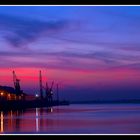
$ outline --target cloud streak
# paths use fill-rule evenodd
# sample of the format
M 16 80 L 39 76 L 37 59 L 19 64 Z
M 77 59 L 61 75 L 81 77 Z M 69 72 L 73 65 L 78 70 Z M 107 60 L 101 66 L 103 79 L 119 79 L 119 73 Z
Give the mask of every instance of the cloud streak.
M 80 29 L 83 28 L 82 26 L 76 30 L 71 32 L 71 26 L 75 26 L 74 21 L 70 21 L 62 19 L 58 20 L 48 21 L 49 22 L 39 20 L 24 18 L 16 17 L 8 15 L 4 15 L 0 14 L 0 30 L 4 32 L 3 37 L 11 46 L 15 48 L 19 48 L 26 47 L 29 43 L 34 42 L 41 37 L 45 37 L 46 40 L 52 38 L 52 39 L 61 41 L 64 43 L 74 45 L 75 48 L 70 51 L 61 50 L 58 52 L 51 52 L 45 48 L 45 51 L 34 51 L 34 45 L 32 51 L 21 52 L 23 51 L 17 52 L 0 52 L 1 56 L 1 59 L 5 57 L 5 60 L 9 60 L 9 64 L 13 62 L 16 64 L 16 60 L 11 60 L 8 58 L 17 57 L 17 58 L 24 57 L 28 57 L 33 59 L 39 56 L 42 60 L 46 59 L 46 62 L 23 62 L 30 65 L 29 66 L 33 65 L 38 66 L 45 66 L 46 64 L 52 67 L 67 68 L 78 67 L 83 68 L 82 64 L 85 64 L 87 68 L 92 69 L 100 67 L 104 68 L 106 67 L 110 68 L 111 67 L 115 67 L 128 65 L 130 66 L 136 63 L 139 66 L 139 61 L 140 55 L 133 56 L 127 53 L 131 50 L 135 51 L 139 50 L 139 43 L 134 43 L 111 41 L 105 40 L 99 37 L 92 38 L 92 35 L 96 33 L 102 34 L 111 31 L 112 27 L 107 30 L 102 30 L 103 32 L 99 30 L 90 30 L 95 32 L 88 37 L 82 33 Z M 88 45 L 93 46 L 94 49 L 90 52 L 86 51 L 81 53 L 82 48 L 78 48 L 78 45 Z M 59 59 L 56 64 L 52 64 L 47 61 L 48 59 L 50 60 Z M 85 36 L 81 39 L 80 33 Z M 130 61 L 130 63 L 125 63 L 124 61 Z M 93 62 L 98 61 L 98 64 Z M 21 65 L 17 63 L 18 66 L 22 66 Z M 100 50 L 96 49 L 100 47 Z M 24 65 L 22 62 L 21 60 L 21 64 Z M 80 52 L 77 51 L 80 50 Z M 47 45 L 49 44 L 44 44 Z
M 50 21 L 46 22 L 33 19 L 24 18 L 20 19 L 22 18 L 6 15 L 4 15 L 0 14 L 0 30 L 4 32 L 3 38 L 7 40 L 11 46 L 16 47 L 21 47 L 24 45 L 36 40 L 37 39 L 42 35 L 45 34 L 47 35 L 57 33 L 57 34 L 67 27 L 69 23 L 67 23 L 69 22 L 64 20 L 56 21 Z
M 126 56 L 119 54 L 115 54 L 114 52 L 110 53 L 100 52 L 89 53 L 81 54 L 83 53 L 61 52 L 41 52 L 29 51 L 27 52 L 0 52 L 0 57 L 1 61 L 0 63 L 1 67 L 24 67 L 28 66 L 29 67 L 46 67 L 50 68 L 67 69 L 77 69 L 90 70 L 101 69 L 120 68 L 127 68 L 140 69 L 140 60 L 139 62 L 140 57 L 132 57 Z M 127 62 L 122 62 L 125 61 Z

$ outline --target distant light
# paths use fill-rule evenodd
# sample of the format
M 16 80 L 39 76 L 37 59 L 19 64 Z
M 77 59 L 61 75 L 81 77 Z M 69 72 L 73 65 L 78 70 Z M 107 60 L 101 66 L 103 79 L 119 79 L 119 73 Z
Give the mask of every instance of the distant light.
M 2 91 L 0 94 L 3 95 L 5 94 L 3 93 Z
M 35 97 L 39 97 L 38 93 L 37 95 L 36 93 Z

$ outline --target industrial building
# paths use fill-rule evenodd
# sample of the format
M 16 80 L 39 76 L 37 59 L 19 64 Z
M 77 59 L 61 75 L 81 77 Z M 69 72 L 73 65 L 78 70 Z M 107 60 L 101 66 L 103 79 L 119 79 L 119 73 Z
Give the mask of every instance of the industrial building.
M 17 96 L 16 91 L 13 87 L 5 86 L 0 86 L 0 100 L 21 100 L 25 99 L 26 94 L 24 93 L 18 94 Z
M 14 71 L 13 72 L 13 77 L 14 89 L 13 87 L 5 86 L 0 86 L 0 100 L 24 100 L 26 96 L 25 92 L 24 94 L 23 92 L 20 88 L 20 83 L 18 82 L 20 82 L 19 78 L 18 80 Z

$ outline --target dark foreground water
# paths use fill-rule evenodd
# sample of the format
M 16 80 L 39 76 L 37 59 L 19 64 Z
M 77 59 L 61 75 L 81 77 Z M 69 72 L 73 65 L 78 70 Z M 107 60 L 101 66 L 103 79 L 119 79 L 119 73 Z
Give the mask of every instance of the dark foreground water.
M 40 108 L 30 109 L 19 111 L 0 112 L 0 130 L 1 134 L 5 134 L 10 133 L 15 134 L 20 133 L 31 134 L 35 133 L 42 134 L 140 134 L 140 104 L 101 104 L 97 105 L 97 104 L 88 105 L 82 104 L 84 105 L 77 105 L 61 106 L 50 108 Z

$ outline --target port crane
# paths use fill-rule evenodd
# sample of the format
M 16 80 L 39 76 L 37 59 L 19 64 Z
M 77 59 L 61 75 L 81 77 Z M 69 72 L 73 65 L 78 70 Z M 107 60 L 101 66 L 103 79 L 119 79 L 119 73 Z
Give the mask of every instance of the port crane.
M 45 95 L 46 93 L 45 97 L 47 100 L 47 101 L 51 102 L 53 100 L 52 97 L 53 93 L 52 88 L 53 90 L 54 81 L 52 82 L 51 87 L 49 87 L 47 81 L 46 83 L 46 87 L 43 86 L 42 82 L 42 78 L 41 69 L 39 72 L 39 78 L 40 92 L 40 96 L 42 100 L 43 98 L 43 89 L 45 89 Z
M 42 78 L 41 69 L 39 72 L 39 79 L 40 91 L 40 96 L 42 100 L 43 98 L 43 91 Z
M 51 85 L 51 87 L 49 87 L 47 81 L 46 83 L 46 87 L 42 87 L 45 89 L 45 95 L 46 93 L 45 97 L 50 103 L 53 99 L 52 100 L 53 93 L 52 88 L 53 90 L 54 80 Z
M 18 95 L 22 94 L 22 91 L 20 85 L 20 81 L 17 77 L 15 71 L 13 71 L 13 80 L 15 89 L 16 95 Z
M 54 83 L 54 81 L 53 81 L 50 88 L 49 88 L 47 96 L 48 97 L 48 101 L 50 101 L 51 103 L 52 99 L 53 91 L 52 90 Z

